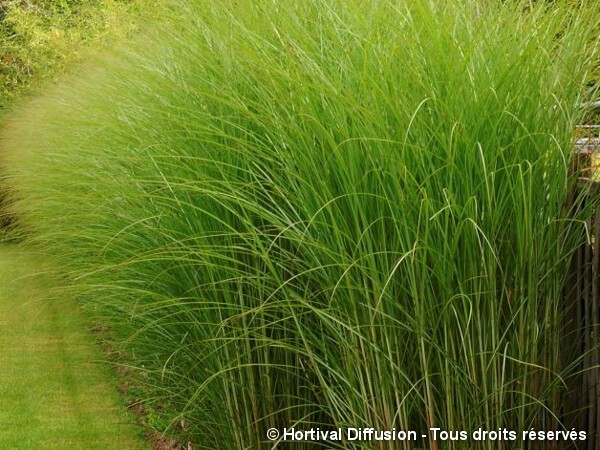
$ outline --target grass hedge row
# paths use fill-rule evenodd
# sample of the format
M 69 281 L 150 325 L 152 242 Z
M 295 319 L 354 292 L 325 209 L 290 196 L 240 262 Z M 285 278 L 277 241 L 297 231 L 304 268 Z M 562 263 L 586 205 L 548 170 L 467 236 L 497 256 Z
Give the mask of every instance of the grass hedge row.
M 577 107 L 599 49 L 592 35 L 598 8 L 591 4 L 508 2 L 451 2 L 330 0 L 276 1 L 186 1 L 174 7 L 176 21 L 164 20 L 135 42 L 90 63 L 84 71 L 15 111 L 2 133 L 0 156 L 25 247 L 52 259 L 92 317 L 108 326 L 117 346 L 143 374 L 148 407 L 165 412 L 169 424 L 203 449 L 272 448 L 266 429 L 360 427 L 413 430 L 420 436 L 437 427 L 446 430 L 517 430 L 559 429 L 569 365 L 560 342 L 568 330 L 561 312 L 562 289 L 572 249 L 586 237 L 580 224 L 587 211 L 566 208 L 571 185 L 572 131 L 584 113 Z M 501 441 L 383 442 L 380 448 L 478 449 L 511 448 L 520 443 Z M 288 443 L 289 448 L 373 448 L 371 442 Z

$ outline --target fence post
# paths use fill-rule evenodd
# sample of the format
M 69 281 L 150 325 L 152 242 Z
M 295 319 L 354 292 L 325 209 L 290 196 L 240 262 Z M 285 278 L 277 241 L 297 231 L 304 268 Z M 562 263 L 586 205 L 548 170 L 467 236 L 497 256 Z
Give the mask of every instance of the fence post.
M 585 232 L 589 237 L 574 252 L 565 286 L 563 326 L 565 331 L 562 342 L 563 352 L 562 358 L 563 368 L 571 366 L 573 375 L 568 378 L 563 404 L 563 424 L 569 429 L 574 428 L 578 431 L 586 431 L 587 441 L 575 444 L 578 449 L 593 450 L 600 449 L 600 260 L 600 208 L 596 208 L 586 226 Z M 595 197 L 600 195 L 600 157 L 600 138 L 589 137 L 578 140 L 576 144 L 578 151 L 575 158 L 573 170 L 581 176 L 569 195 L 567 208 L 580 208 L 588 206 L 590 201 L 596 203 Z

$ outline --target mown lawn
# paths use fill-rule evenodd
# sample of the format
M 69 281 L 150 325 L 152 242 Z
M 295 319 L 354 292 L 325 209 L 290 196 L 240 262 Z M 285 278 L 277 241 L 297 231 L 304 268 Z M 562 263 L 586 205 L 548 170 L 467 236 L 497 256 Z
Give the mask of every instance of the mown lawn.
M 110 369 L 99 362 L 102 357 L 71 298 L 48 293 L 54 291 L 51 277 L 38 274 L 44 271 L 36 261 L 18 254 L 12 247 L 0 246 L 0 398 L 2 402 L 0 409 L 0 449 L 141 449 L 148 448 L 132 417 L 127 413 L 116 388 L 118 384 Z

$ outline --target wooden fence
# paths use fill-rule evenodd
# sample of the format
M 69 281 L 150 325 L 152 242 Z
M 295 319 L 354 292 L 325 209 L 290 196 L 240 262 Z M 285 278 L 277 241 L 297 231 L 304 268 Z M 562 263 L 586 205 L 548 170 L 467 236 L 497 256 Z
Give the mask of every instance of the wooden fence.
M 580 450 L 600 450 L 600 207 L 595 209 L 585 228 L 586 242 L 577 249 L 574 255 L 565 292 L 565 340 L 563 348 L 564 365 L 572 365 L 575 359 L 574 375 L 567 380 L 568 390 L 565 395 L 563 405 L 563 420 L 566 427 L 587 432 L 586 442 L 572 443 Z M 577 164 L 581 174 L 576 191 L 573 195 L 582 207 L 591 202 L 598 204 L 597 198 L 600 194 L 600 138 L 595 137 L 600 127 L 592 125 L 581 128 L 590 130 L 588 136 L 578 140 L 576 144 L 579 151 Z

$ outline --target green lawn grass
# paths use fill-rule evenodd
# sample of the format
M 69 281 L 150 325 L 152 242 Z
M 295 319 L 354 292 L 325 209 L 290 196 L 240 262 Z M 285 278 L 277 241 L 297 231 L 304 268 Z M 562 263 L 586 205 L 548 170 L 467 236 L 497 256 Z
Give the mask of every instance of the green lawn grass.
M 99 363 L 101 356 L 85 326 L 72 299 L 48 294 L 55 291 L 51 276 L 39 274 L 41 266 L 30 258 L 19 255 L 12 247 L 0 246 L 0 397 L 2 404 L 0 411 L 0 449 L 141 449 L 148 448 L 135 424 L 133 418 L 127 414 L 118 394 L 116 380 L 109 368 Z

